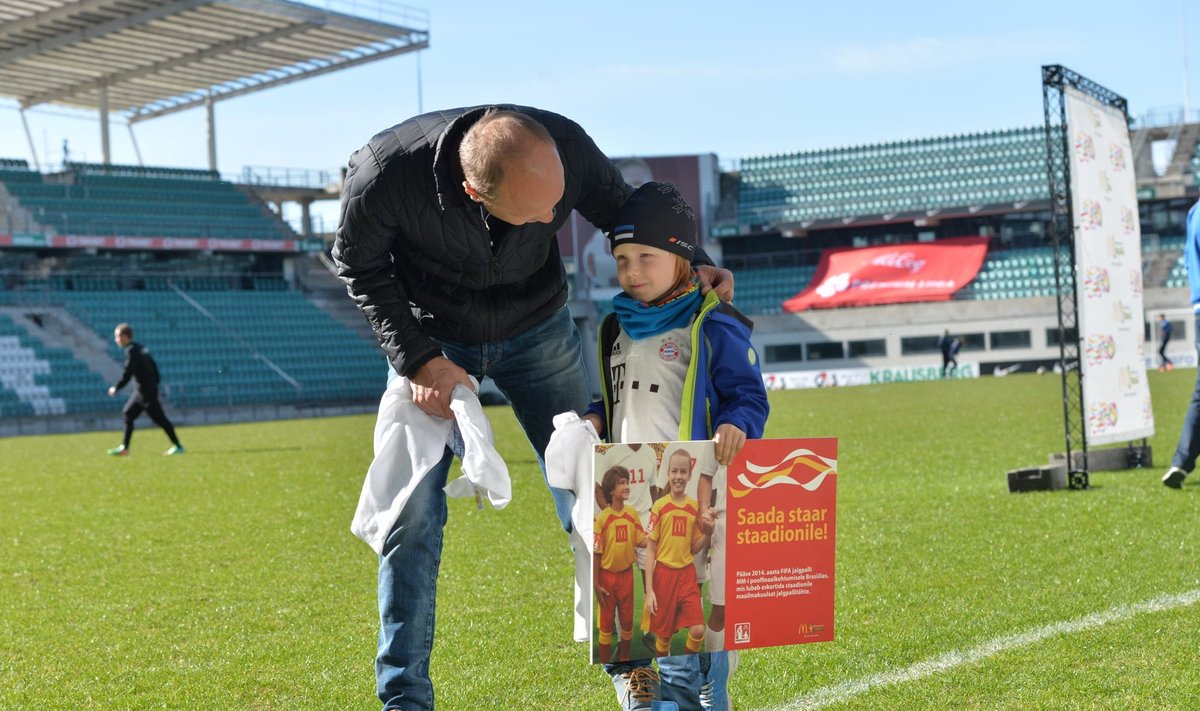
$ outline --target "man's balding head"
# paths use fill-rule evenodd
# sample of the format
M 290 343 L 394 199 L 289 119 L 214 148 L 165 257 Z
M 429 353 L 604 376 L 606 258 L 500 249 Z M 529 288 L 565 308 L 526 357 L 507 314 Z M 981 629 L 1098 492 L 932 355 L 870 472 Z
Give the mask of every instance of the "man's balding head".
M 467 131 L 459 148 L 459 155 L 464 174 L 464 190 L 471 199 L 481 203 L 494 216 L 511 224 L 518 225 L 534 222 L 551 222 L 555 215 L 555 207 L 562 198 L 565 185 L 564 171 L 554 140 L 540 123 L 523 114 L 507 110 L 493 109 L 488 111 Z

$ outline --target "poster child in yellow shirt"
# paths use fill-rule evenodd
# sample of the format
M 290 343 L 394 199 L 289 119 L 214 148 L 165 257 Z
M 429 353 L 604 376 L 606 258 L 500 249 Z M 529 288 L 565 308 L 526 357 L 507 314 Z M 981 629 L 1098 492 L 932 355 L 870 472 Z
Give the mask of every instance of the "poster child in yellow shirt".
M 651 509 L 651 528 L 647 559 L 647 575 L 651 583 L 646 598 L 646 605 L 651 615 L 651 627 L 656 636 L 656 655 L 669 655 L 672 635 L 681 628 L 687 628 L 686 650 L 690 653 L 699 652 L 705 638 L 704 612 L 694 566 L 695 555 L 707 546 L 713 529 L 714 519 L 711 510 L 701 520 L 698 502 L 685 494 L 695 461 L 686 449 L 678 449 L 670 456 L 668 474 L 669 495 L 657 500 Z
M 625 505 L 630 493 L 630 473 L 625 467 L 615 466 L 606 471 L 601 482 L 602 493 L 609 504 L 596 518 L 594 528 L 593 578 L 596 597 L 599 605 L 599 659 L 606 664 L 611 661 L 614 613 L 620 623 L 618 661 L 629 661 L 633 633 L 634 579 L 632 567 L 635 559 L 635 549 L 647 546 L 647 538 L 636 511 Z

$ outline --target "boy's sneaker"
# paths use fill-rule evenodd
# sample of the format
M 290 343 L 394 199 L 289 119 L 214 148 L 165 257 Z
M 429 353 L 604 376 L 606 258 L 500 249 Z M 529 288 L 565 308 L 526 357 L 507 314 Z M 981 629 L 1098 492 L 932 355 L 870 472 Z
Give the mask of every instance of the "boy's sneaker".
M 655 699 L 659 697 L 660 679 L 657 670 L 649 666 L 636 666 L 622 665 L 614 670 L 611 674 L 621 711 L 653 711 Z
M 1162 482 L 1165 486 L 1176 489 L 1180 489 L 1184 480 L 1188 473 L 1178 467 L 1172 466 L 1162 478 Z
M 106 450 L 108 455 L 115 456 L 129 456 L 130 450 L 122 444 L 120 446 L 110 449 Z
M 164 452 L 164 455 L 180 455 L 185 453 L 185 448 L 181 445 L 175 445 L 170 448 Z
M 699 694 L 701 708 L 705 711 L 732 711 L 733 707 L 728 690 L 728 680 L 737 666 L 737 651 L 718 651 L 700 655 L 701 685 Z

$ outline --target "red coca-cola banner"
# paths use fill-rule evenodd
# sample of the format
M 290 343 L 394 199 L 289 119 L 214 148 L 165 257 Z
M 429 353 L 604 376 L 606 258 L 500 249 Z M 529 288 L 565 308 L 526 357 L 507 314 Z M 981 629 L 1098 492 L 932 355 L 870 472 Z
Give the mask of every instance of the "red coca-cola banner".
M 812 308 L 825 308 L 949 300 L 954 292 L 973 280 L 981 267 L 987 251 L 988 236 L 972 236 L 944 239 L 933 242 L 916 242 L 864 248 L 830 249 L 823 254 L 810 287 L 783 303 L 784 310 L 793 313 Z

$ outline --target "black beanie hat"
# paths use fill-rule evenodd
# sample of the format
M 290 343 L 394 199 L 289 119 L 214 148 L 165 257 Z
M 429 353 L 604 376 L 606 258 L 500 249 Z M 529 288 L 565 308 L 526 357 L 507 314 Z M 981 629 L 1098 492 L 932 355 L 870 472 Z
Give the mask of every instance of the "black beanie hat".
M 678 255 L 691 262 L 694 255 L 696 240 L 696 227 L 692 208 L 686 203 L 674 185 L 668 183 L 648 182 L 636 189 L 618 214 L 615 227 L 609 236 L 613 249 L 624 243 L 643 244 L 661 249 Z

